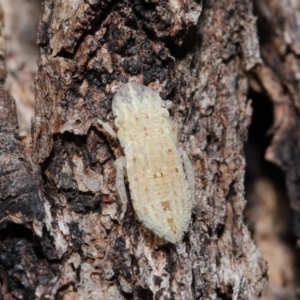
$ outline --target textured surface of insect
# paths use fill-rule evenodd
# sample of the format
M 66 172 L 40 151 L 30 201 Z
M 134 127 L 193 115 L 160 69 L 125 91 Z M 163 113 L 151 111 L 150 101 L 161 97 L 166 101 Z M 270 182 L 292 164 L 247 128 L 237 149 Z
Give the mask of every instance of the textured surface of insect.
M 117 135 L 126 156 L 116 160 L 115 165 L 117 170 L 116 185 L 118 193 L 123 204 L 123 216 L 127 207 L 127 199 L 122 168 L 127 168 L 127 173 L 133 207 L 140 221 L 157 235 L 173 243 L 180 241 L 188 226 L 191 216 L 194 181 L 193 168 L 185 152 L 178 149 L 176 139 L 172 129 L 172 123 L 169 117 L 169 112 L 163 106 L 163 102 L 158 93 L 143 85 L 134 82 L 123 85 L 115 95 L 112 104 L 112 108 L 115 119 L 115 124 L 118 130 Z

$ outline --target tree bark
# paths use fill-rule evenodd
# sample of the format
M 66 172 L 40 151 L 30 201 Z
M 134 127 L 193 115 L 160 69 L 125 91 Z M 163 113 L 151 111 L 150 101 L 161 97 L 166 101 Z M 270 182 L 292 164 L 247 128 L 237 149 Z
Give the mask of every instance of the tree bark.
M 260 51 L 262 59 L 262 65 L 256 67 L 251 74 L 250 84 L 258 96 L 256 100 L 271 103 L 268 113 L 272 120 L 272 124 L 268 131 L 268 136 L 271 141 L 264 155 L 267 160 L 273 164 L 272 169 L 276 164 L 283 172 L 275 182 L 272 193 L 276 193 L 275 199 L 270 202 L 270 182 L 263 186 L 263 182 L 255 184 L 259 191 L 256 201 L 264 199 L 260 204 L 260 210 L 256 208 L 256 215 L 252 214 L 251 220 L 255 220 L 255 225 L 258 229 L 259 218 L 269 218 L 268 222 L 272 228 L 272 232 L 266 233 L 267 224 L 257 230 L 256 235 L 260 235 L 262 256 L 268 261 L 269 271 L 269 284 L 265 292 L 265 299 L 297 299 L 299 283 L 299 211 L 299 188 L 298 184 L 299 162 L 299 116 L 298 112 L 299 102 L 299 43 L 300 39 L 299 30 L 299 2 L 271 0 L 264 1 L 254 1 L 254 14 L 258 17 L 257 25 L 260 44 Z M 285 185 L 287 195 L 280 201 L 281 196 L 278 190 Z M 289 205 L 292 211 L 287 215 L 287 209 Z M 273 211 L 270 219 L 270 211 Z M 268 117 L 261 114 L 263 118 Z
M 3 7 L 4 15 L 6 43 L 6 62 L 8 71 L 8 75 L 5 84 L 5 88 L 11 95 L 15 99 L 16 103 L 19 127 L 20 131 L 24 131 L 30 133 L 31 120 L 34 116 L 34 105 L 35 101 L 34 88 L 34 80 L 37 70 L 36 60 L 38 53 L 38 49 L 36 45 L 36 31 L 39 20 L 40 12 L 40 0 L 34 0 L 30 1 L 18 0 L 13 1 L 7 0 L 0 0 Z
M 299 110 L 300 96 L 299 74 L 300 66 L 298 57 L 300 53 L 300 43 L 299 6 L 298 2 L 287 1 L 267 0 L 263 6 L 259 1 L 255 1 L 255 7 L 256 13 L 261 21 L 258 26 L 261 42 L 261 51 L 264 65 L 258 68 L 255 73 L 257 77 L 258 85 L 260 91 L 266 93 L 272 102 L 274 109 L 274 122 L 272 130 L 269 132 L 273 134 L 272 143 L 266 154 L 267 159 L 279 165 L 285 173 L 288 193 L 290 201 L 294 214 L 294 232 L 299 239 L 300 235 L 300 216 L 299 193 L 299 187 L 298 180 L 300 167 L 299 154 L 300 156 L 299 133 Z M 270 26 L 265 26 L 266 22 Z
M 4 118 L 1 134 L 4 140 L 0 143 L 1 186 L 0 195 L 1 212 L 0 279 L 3 299 L 259 299 L 266 277 L 266 264 L 257 250 L 243 221 L 244 197 L 244 176 L 245 162 L 243 148 L 251 115 L 250 102 L 247 98 L 248 84 L 247 75 L 261 64 L 255 20 L 252 13 L 251 1 L 230 0 L 200 3 L 196 1 L 128 1 L 120 2 L 95 0 L 59 1 L 45 0 L 38 35 L 40 52 L 36 82 L 36 115 L 32 131 L 32 159 L 41 166 L 41 177 L 36 179 L 31 174 L 15 129 L 15 117 Z M 112 164 L 117 157 L 115 149 L 117 142 L 108 138 L 97 124 L 98 118 L 114 126 L 111 105 L 112 97 L 122 84 L 133 79 L 158 91 L 163 99 L 167 100 L 173 122 L 177 124 L 179 145 L 187 151 L 194 166 L 196 183 L 195 204 L 189 229 L 182 241 L 176 244 L 158 243 L 153 234 L 142 228 L 130 204 L 124 219 L 120 221 L 119 201 L 115 189 L 115 170 Z M 7 97 L 0 97 L 11 117 L 15 114 Z

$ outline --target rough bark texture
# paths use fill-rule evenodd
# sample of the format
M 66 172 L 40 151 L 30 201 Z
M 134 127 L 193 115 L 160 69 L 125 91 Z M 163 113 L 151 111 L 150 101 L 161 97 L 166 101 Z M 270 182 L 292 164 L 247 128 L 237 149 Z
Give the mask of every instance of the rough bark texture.
M 44 0 L 38 39 L 40 53 L 36 83 L 36 116 L 32 132 L 33 160 L 41 165 L 42 181 L 34 181 L 22 154 L 22 146 L 12 132 L 1 131 L 9 141 L 0 143 L 1 186 L 14 187 L 0 190 L 0 200 L 8 216 L 1 216 L 0 278 L 5 299 L 165 299 L 259 299 L 266 276 L 266 265 L 256 248 L 243 222 L 244 196 L 244 171 L 245 163 L 243 149 L 251 114 L 250 102 L 247 98 L 247 73 L 261 63 L 251 2 L 237 0 L 209 2 L 200 3 L 192 1 L 126 1 L 122 2 L 94 0 L 60 1 Z M 115 152 L 117 142 L 108 138 L 96 124 L 97 117 L 113 125 L 111 102 L 114 92 L 129 79 L 134 79 L 160 92 L 163 99 L 168 99 L 171 116 L 177 124 L 180 144 L 189 154 L 194 166 L 196 177 L 196 202 L 190 226 L 182 242 L 175 245 L 158 243 L 151 232 L 142 229 L 131 205 L 123 221 L 119 220 L 119 203 L 115 190 L 115 173 L 113 162 L 120 153 Z M 1 105 L 5 105 L 9 114 L 15 114 L 7 97 L 0 97 Z
M 15 103 L 11 97 L 5 92 L 3 87 L 6 75 L 6 71 L 4 59 L 4 44 L 3 15 L 1 10 L 0 23 L 1 23 L 0 38 L 0 108 L 1 112 L 0 123 L 0 233 L 0 299 L 31 299 L 38 285 L 47 278 L 47 274 L 51 273 L 48 260 L 39 256 L 43 226 L 45 215 L 44 207 L 38 185 L 31 172 L 30 165 L 26 160 L 24 152 L 24 148 L 18 135 L 18 124 Z

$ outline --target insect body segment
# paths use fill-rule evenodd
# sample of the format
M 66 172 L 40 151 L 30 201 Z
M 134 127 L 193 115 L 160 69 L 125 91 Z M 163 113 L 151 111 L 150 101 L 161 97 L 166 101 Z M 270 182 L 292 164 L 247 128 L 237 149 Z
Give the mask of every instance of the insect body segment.
M 114 97 L 112 107 L 115 118 L 115 124 L 118 129 L 117 135 L 124 150 L 126 161 L 125 163 L 133 206 L 140 221 L 157 235 L 173 243 L 178 242 L 186 231 L 190 220 L 192 207 L 192 189 L 188 184 L 178 150 L 172 134 L 172 125 L 168 112 L 163 106 L 163 102 L 158 93 L 143 85 L 134 82 L 125 84 L 121 87 Z M 124 186 L 117 182 L 116 184 L 122 203 L 126 197 Z M 117 172 L 117 180 L 120 180 L 121 172 Z M 121 166 L 116 160 L 115 167 Z

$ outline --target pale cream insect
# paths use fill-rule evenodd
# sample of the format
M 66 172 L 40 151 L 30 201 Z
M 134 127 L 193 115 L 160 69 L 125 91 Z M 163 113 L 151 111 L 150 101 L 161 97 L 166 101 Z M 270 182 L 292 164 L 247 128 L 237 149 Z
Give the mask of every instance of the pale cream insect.
M 123 205 L 123 215 L 127 207 L 127 199 L 123 175 L 123 167 L 127 168 L 127 173 L 133 207 L 140 221 L 157 235 L 173 243 L 180 241 L 189 224 L 193 202 L 194 176 L 192 166 L 185 152 L 177 150 L 177 142 L 172 129 L 172 125 L 168 111 L 163 106 L 163 102 L 158 93 L 143 85 L 133 82 L 123 85 L 115 95 L 112 104 L 112 108 L 115 119 L 115 124 L 118 130 L 117 135 L 126 156 L 116 160 L 115 165 L 117 171 L 116 186 Z M 184 171 L 180 157 L 182 157 L 186 173 Z

